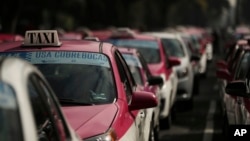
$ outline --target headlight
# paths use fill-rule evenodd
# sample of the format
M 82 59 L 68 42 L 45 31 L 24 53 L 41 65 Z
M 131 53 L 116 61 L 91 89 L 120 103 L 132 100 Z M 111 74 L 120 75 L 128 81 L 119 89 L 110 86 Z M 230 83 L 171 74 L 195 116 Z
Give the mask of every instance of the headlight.
M 177 74 L 178 78 L 182 78 L 187 76 L 188 74 L 188 68 L 183 68 L 185 69 L 181 69 L 177 71 Z
M 114 130 L 110 129 L 112 130 L 109 130 L 108 132 L 101 135 L 96 136 L 86 139 L 83 140 L 86 141 L 117 141 L 117 136 Z

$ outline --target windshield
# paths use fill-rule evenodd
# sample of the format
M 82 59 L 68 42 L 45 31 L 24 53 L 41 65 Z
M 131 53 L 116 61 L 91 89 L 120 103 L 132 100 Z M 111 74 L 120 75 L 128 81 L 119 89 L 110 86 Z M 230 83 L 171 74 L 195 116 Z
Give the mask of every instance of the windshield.
M 147 63 L 152 64 L 161 62 L 160 61 L 160 54 L 158 45 L 156 41 L 141 40 L 125 39 L 112 39 L 107 41 L 119 47 L 136 48 L 144 57 Z
M 184 57 L 185 55 L 184 51 L 181 44 L 179 40 L 175 39 L 169 39 L 163 38 L 162 40 L 165 51 L 166 49 L 167 54 L 171 55 L 169 56 L 180 57 Z
M 22 141 L 22 133 L 21 122 L 19 114 L 18 105 L 16 100 L 16 96 L 12 88 L 8 85 L 0 81 L 0 140 L 5 141 L 12 141 L 18 140 Z
M 115 95 L 114 91 L 114 86 L 110 69 L 104 67 L 91 65 L 73 64 L 38 64 L 36 65 L 45 76 L 51 85 L 59 99 L 63 100 L 70 99 L 72 102 L 90 104 L 98 104 L 111 103 L 114 101 Z
M 85 105 L 102 104 L 106 104 L 114 102 L 116 98 L 115 90 L 115 86 L 113 82 L 113 77 L 108 57 L 103 54 L 98 53 L 82 52 L 63 52 L 59 51 L 55 52 L 47 52 L 11 52 L 1 53 L 0 55 L 4 55 L 15 56 L 21 57 L 26 60 L 37 66 L 40 71 L 41 71 L 48 81 L 62 104 L 80 104 Z

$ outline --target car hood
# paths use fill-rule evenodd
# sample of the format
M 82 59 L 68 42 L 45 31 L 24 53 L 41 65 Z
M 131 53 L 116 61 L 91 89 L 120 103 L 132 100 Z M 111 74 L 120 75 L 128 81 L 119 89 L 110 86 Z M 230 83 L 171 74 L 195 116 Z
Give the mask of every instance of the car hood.
M 118 110 L 116 105 L 114 104 L 107 104 L 105 105 L 83 106 L 66 106 L 62 107 L 63 112 L 72 128 L 75 130 L 82 139 L 104 133 L 109 129 L 116 115 L 117 111 Z

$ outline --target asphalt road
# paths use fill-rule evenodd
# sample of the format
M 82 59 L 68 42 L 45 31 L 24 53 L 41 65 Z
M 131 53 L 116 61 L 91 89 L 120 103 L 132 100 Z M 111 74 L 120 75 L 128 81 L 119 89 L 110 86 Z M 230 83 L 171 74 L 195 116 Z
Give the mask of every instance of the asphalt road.
M 176 110 L 174 118 L 172 122 L 172 125 L 170 129 L 160 130 L 160 141 L 219 141 L 223 140 L 222 129 L 222 114 L 219 97 L 217 82 L 215 70 L 215 63 L 217 59 L 216 58 L 208 65 L 208 70 L 207 77 L 202 79 L 200 83 L 200 89 L 199 94 L 194 97 L 193 109 L 184 109 L 179 105 Z

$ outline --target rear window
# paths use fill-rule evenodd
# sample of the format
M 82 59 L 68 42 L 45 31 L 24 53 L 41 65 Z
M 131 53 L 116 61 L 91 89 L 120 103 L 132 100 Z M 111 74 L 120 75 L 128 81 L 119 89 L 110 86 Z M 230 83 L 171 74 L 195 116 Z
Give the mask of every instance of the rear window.
M 0 55 L 20 57 L 28 61 L 38 67 L 38 68 L 44 75 L 50 84 L 62 104 L 80 104 L 84 105 L 103 104 L 113 103 L 116 98 L 116 93 L 112 72 L 109 61 L 108 57 L 105 55 L 100 53 L 82 52 L 65 52 L 61 51 L 53 52 L 43 51 L 45 52 L 10 52 L 0 53 Z
M 140 40 L 122 39 L 112 39 L 107 41 L 119 47 L 136 48 L 144 57 L 147 63 L 152 64 L 161 62 L 160 61 L 160 55 L 158 43 L 155 41 L 144 40 Z
M 166 51 L 168 55 L 176 57 L 184 57 L 185 55 L 184 51 L 181 44 L 179 40 L 175 39 L 168 39 L 164 38 L 163 40 L 162 38 L 162 41 L 164 48 Z

